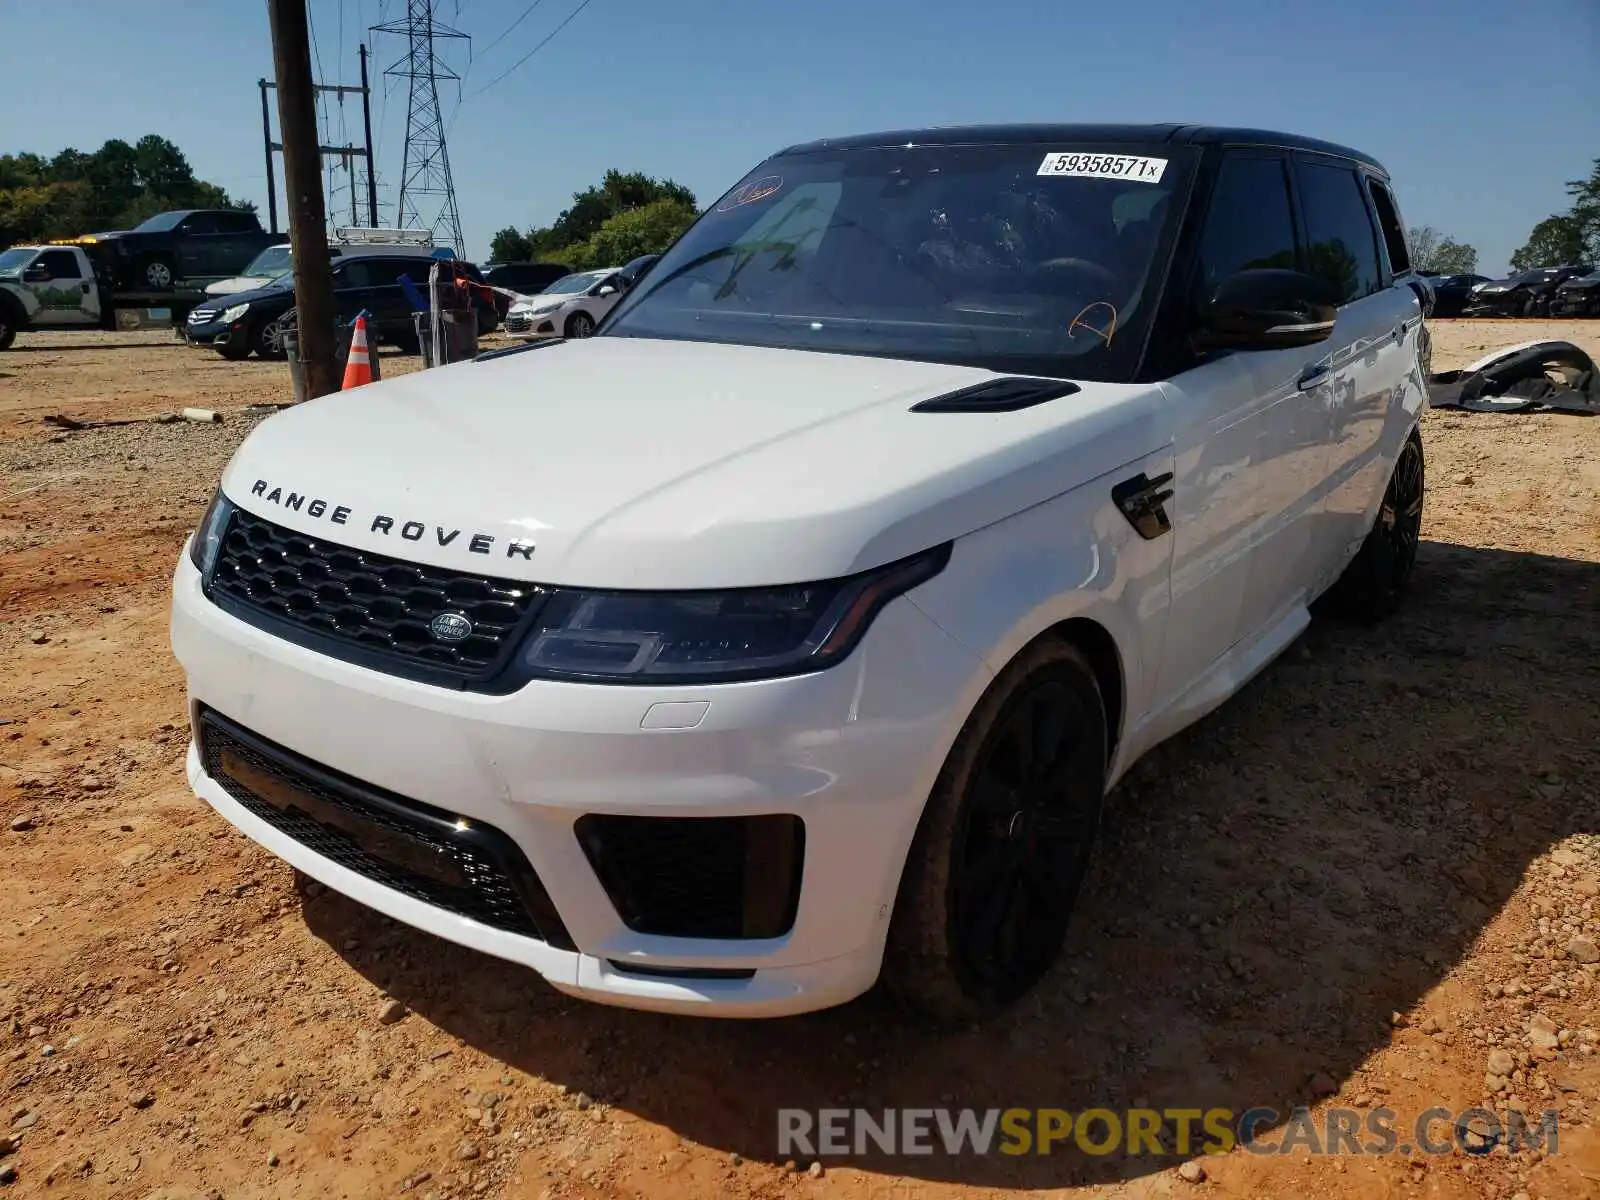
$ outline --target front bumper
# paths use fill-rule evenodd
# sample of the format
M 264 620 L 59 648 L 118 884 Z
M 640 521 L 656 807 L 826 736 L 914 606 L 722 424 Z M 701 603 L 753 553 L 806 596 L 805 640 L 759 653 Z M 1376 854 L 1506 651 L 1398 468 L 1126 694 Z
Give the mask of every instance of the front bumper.
M 194 791 L 246 834 L 314 879 L 392 917 L 464 945 L 534 968 L 562 992 L 629 1007 L 718 1016 L 778 1016 L 836 1005 L 867 991 L 876 979 L 905 853 L 948 747 L 990 675 L 979 659 L 932 623 L 906 596 L 886 607 L 850 658 L 832 670 L 787 679 L 690 687 L 614 686 L 535 682 L 506 697 L 458 691 L 400 679 L 294 645 L 229 616 L 208 600 L 185 550 L 174 578 L 172 647 L 186 671 L 193 716 L 208 708 L 260 738 L 352 780 L 503 831 L 527 859 L 574 949 L 492 926 L 379 881 L 311 848 L 236 800 L 191 747 L 187 772 Z M 681 937 L 635 932 L 618 912 L 574 829 L 584 814 L 662 818 L 795 815 L 804 822 L 804 852 L 793 924 L 783 936 L 754 939 Z M 691 880 L 706 864 L 684 860 L 680 874 Z M 749 973 L 743 978 L 695 977 L 705 971 Z
M 235 341 L 244 342 L 248 336 L 246 320 L 242 319 L 229 324 L 219 320 L 201 323 L 185 323 L 182 330 L 184 338 L 190 345 L 216 349 Z
M 559 336 L 556 321 L 561 317 L 559 312 L 534 316 L 524 313 L 508 313 L 504 323 L 504 328 L 507 333 L 526 338 L 538 338 Z

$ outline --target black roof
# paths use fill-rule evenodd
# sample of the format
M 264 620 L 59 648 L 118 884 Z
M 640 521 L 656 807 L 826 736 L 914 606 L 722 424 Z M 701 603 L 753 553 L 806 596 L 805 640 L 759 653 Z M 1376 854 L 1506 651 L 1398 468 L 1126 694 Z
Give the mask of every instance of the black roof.
M 1306 150 L 1356 160 L 1386 174 L 1375 158 L 1349 147 L 1300 135 L 1259 129 L 1175 124 L 1018 124 L 953 126 L 895 130 L 819 140 L 787 147 L 779 156 L 831 149 L 880 148 L 907 145 L 997 145 L 1054 142 L 1073 144 L 1195 145 L 1244 145 Z

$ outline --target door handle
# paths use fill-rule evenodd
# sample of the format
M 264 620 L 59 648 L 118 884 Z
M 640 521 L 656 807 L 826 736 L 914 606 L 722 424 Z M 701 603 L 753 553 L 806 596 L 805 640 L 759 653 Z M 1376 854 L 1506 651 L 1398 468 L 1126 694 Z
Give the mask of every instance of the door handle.
M 1302 372 L 1297 381 L 1296 387 L 1300 390 L 1308 390 L 1314 387 L 1319 383 L 1330 373 L 1331 363 L 1324 361 L 1308 365 Z
M 90 293 L 91 289 L 91 285 L 89 283 L 85 282 L 81 284 L 81 292 L 86 295 Z
M 1403 322 L 1394 329 L 1394 337 L 1396 342 L 1403 342 L 1408 331 L 1408 327 L 1407 323 Z

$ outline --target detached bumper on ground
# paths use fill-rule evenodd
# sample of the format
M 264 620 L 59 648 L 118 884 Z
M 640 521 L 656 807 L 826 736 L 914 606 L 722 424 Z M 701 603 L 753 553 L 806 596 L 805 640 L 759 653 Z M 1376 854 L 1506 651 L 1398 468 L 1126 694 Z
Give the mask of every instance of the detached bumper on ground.
M 192 788 L 240 830 L 311 877 L 381 912 L 458 943 L 532 967 L 563 992 L 630 1007 L 729 1016 L 776 1016 L 835 1005 L 868 990 L 876 979 L 902 864 L 924 801 L 984 667 L 903 597 L 887 606 L 850 659 L 829 671 L 779 681 L 666 688 L 536 682 L 501 697 L 402 680 L 282 641 L 225 613 L 208 600 L 185 553 L 174 578 L 173 646 L 187 673 L 196 736 L 187 760 Z

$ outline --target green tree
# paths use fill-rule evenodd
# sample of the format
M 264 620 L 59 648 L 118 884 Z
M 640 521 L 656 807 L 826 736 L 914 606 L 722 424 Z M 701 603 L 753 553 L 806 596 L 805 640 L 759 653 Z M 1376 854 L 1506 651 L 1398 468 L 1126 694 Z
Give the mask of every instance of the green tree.
M 522 262 L 531 260 L 534 254 L 533 245 L 527 237 L 513 227 L 508 226 L 497 232 L 491 240 L 490 261 L 497 262 Z
M 607 264 L 599 259 L 612 253 L 618 246 L 644 240 L 653 248 L 639 253 L 654 252 L 662 238 L 672 239 L 662 231 L 675 229 L 684 212 L 695 213 L 697 202 L 691 190 L 671 180 L 659 180 L 640 172 L 626 173 L 608 169 L 600 183 L 573 194 L 572 202 L 549 226 L 533 227 L 521 233 L 510 227 L 496 234 L 490 249 L 494 259 L 514 253 L 518 259 L 567 263 L 579 270 L 579 263 Z M 656 211 L 641 224 L 625 224 L 610 236 L 612 240 L 597 247 L 590 244 L 610 222 L 622 215 L 663 204 L 670 206 Z
M 1574 200 L 1570 215 L 1577 225 L 1582 252 L 1578 257 L 1582 260 L 1592 262 L 1600 259 L 1600 157 L 1593 160 L 1590 176 L 1585 180 L 1568 181 L 1565 187 Z
M 697 215 L 696 209 L 678 198 L 660 200 L 618 214 L 604 222 L 589 240 L 568 249 L 566 260 L 576 270 L 595 269 L 610 266 L 619 266 L 640 255 L 662 252 L 693 223 Z
M 1511 256 L 1510 265 L 1514 272 L 1541 267 L 1557 266 L 1581 261 L 1585 258 L 1584 229 L 1578 218 L 1570 214 L 1549 216 L 1533 228 L 1526 243 Z
M 1477 264 L 1477 253 L 1474 247 L 1458 242 L 1431 226 L 1411 227 L 1408 236 L 1415 268 L 1422 271 L 1434 271 L 1444 274 L 1460 274 L 1475 273 Z

